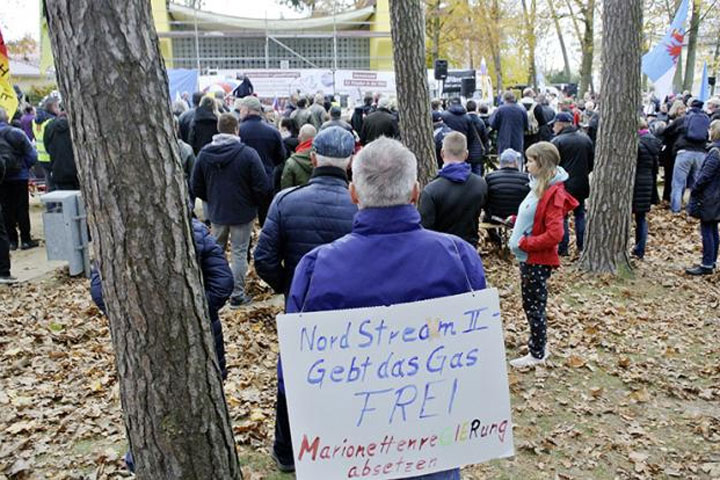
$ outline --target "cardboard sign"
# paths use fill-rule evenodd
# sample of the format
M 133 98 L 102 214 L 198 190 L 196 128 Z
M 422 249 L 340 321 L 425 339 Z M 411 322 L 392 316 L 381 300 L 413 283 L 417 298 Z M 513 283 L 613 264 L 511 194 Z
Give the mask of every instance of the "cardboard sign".
M 514 454 L 508 382 L 498 295 L 494 288 L 481 291 L 394 306 L 282 315 L 277 320 L 297 477 L 301 480 L 361 478 L 366 479 L 408 478 Z

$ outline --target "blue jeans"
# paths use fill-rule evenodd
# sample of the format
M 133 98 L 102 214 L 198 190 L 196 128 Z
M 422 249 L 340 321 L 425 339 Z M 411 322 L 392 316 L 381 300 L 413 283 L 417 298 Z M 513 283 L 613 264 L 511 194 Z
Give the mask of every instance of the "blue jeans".
M 252 228 L 254 221 L 240 225 L 220 225 L 212 224 L 212 231 L 215 236 L 216 234 L 217 242 L 224 251 L 230 237 L 232 258 L 231 267 L 234 279 L 234 289 L 230 299 L 242 299 L 245 295 L 244 289 L 245 285 L 245 276 L 247 272 L 248 264 L 248 251 Z
M 677 154 L 673 171 L 671 194 L 671 210 L 675 213 L 679 213 L 682 206 L 682 201 L 686 186 L 691 189 L 699 172 L 705 157 L 705 153 L 703 152 L 680 150 Z
M 648 233 L 648 225 L 645 212 L 640 213 L 635 213 L 636 230 L 635 233 L 635 246 L 632 252 L 639 258 L 643 258 L 645 251 Z
M 573 212 L 575 221 L 576 244 L 579 252 L 583 250 L 584 246 L 585 218 L 585 203 L 583 199 Z M 568 254 L 569 240 L 569 224 L 567 215 L 564 219 L 564 236 L 558 248 L 559 254 L 564 255 Z
M 470 164 L 472 173 L 473 173 L 479 176 L 483 176 L 484 172 L 483 163 L 472 163 L 474 164 Z
M 720 238 L 718 228 L 718 221 L 712 222 L 701 222 L 701 232 L 703 247 L 702 266 L 710 268 L 715 268 L 718 257 L 718 252 L 720 244 Z

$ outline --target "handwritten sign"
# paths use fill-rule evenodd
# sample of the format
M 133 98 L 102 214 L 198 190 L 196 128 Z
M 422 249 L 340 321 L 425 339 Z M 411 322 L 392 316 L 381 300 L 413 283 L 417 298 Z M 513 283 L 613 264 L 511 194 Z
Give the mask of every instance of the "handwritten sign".
M 386 307 L 280 315 L 277 321 L 297 476 L 300 480 L 357 478 L 362 479 L 408 478 L 514 454 L 509 393 L 498 295 L 495 288 L 466 294 Z

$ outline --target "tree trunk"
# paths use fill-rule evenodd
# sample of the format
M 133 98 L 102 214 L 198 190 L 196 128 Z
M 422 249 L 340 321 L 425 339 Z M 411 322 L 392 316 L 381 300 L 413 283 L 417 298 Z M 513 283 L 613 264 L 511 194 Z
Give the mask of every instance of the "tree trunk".
M 591 186 L 591 197 L 586 235 L 586 247 L 580 260 L 581 268 L 591 272 L 608 272 L 616 274 L 631 269 L 627 251 L 630 232 L 631 211 L 638 143 L 637 126 L 637 107 L 640 103 L 640 71 L 643 0 L 604 0 L 603 7 L 602 73 L 601 116 L 595 166 Z
M 522 0 L 523 17 L 525 21 L 526 35 L 528 47 L 528 61 L 529 65 L 528 74 L 528 85 L 532 86 L 537 90 L 537 75 L 535 62 L 536 42 L 535 26 L 536 18 L 536 0 L 531 0 L 531 4 L 529 10 L 527 4 L 527 0 Z
M 422 0 L 390 0 L 391 32 L 395 70 L 401 136 L 404 144 L 416 155 L 418 166 L 418 180 L 422 187 L 435 177 L 436 164 L 427 76 L 424 61 L 425 56 L 424 19 Z
M 494 0 L 491 7 L 490 17 L 492 26 L 495 30 L 494 35 L 490 30 L 490 26 L 486 25 L 490 38 L 490 45 L 496 77 L 496 84 L 495 89 L 498 91 L 502 91 L 504 87 L 503 82 L 502 63 L 501 46 L 502 42 L 501 38 L 500 13 L 500 8 L 498 0 Z
M 713 58 L 714 71 L 713 75 L 716 79 L 716 83 L 718 79 L 718 75 L 720 68 L 720 29 L 718 35 L 716 42 L 715 47 Z M 714 97 L 715 93 L 716 84 L 711 86 L 711 95 Z
M 551 15 L 557 34 L 563 58 L 564 66 L 564 74 L 567 82 L 569 82 L 571 77 L 571 72 L 569 58 L 566 45 L 564 39 L 557 12 L 554 5 L 554 0 L 547 0 Z
M 582 43 L 582 56 L 580 76 L 581 76 L 578 98 L 582 98 L 588 90 L 592 91 L 592 68 L 594 52 L 594 22 L 595 0 L 587 0 L 587 3 L 582 11 L 583 15 L 584 31 Z
M 684 45 L 677 60 L 675 76 L 673 78 L 673 89 L 675 93 L 682 92 L 683 78 L 683 55 L 682 50 L 687 49 Z M 669 14 L 669 21 L 672 22 L 676 13 L 682 2 L 682 0 L 675 0 L 673 10 Z
M 46 0 L 48 22 L 60 89 L 69 117 L 80 182 L 88 209 L 96 257 L 99 261 L 116 362 L 125 423 L 140 479 L 242 479 L 211 333 L 205 296 L 190 228 L 186 186 L 179 160 L 168 95 L 167 77 L 160 54 L 148 0 Z
M 693 3 L 691 19 L 688 33 L 687 60 L 683 85 L 683 90 L 692 91 L 694 79 L 695 66 L 698 32 L 699 34 L 700 16 L 701 0 L 694 0 Z

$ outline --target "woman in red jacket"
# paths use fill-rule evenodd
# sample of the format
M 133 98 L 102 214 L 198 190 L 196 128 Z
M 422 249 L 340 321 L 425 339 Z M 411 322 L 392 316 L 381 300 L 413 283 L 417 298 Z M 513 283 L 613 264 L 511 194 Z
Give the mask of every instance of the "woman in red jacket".
M 528 148 L 526 154 L 531 190 L 520 205 L 509 244 L 511 249 L 520 263 L 523 305 L 530 327 L 529 354 L 511 361 L 511 365 L 515 367 L 532 366 L 543 362 L 549 355 L 546 349 L 546 321 L 547 281 L 553 269 L 560 265 L 557 248 L 564 235 L 563 220 L 566 214 L 578 206 L 578 202 L 564 189 L 564 183 L 568 178 L 567 172 L 559 166 L 560 156 L 556 147 L 548 142 L 539 142 Z

